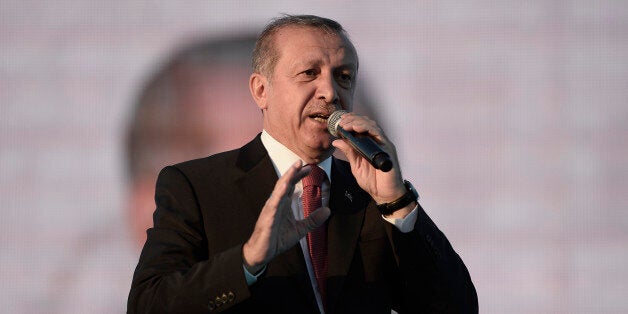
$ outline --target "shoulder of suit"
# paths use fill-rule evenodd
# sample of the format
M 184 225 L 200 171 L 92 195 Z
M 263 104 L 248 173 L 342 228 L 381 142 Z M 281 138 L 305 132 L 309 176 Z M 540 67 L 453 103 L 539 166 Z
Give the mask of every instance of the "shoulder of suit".
M 183 162 L 173 165 L 173 167 L 177 168 L 182 172 L 187 175 L 191 175 L 217 171 L 217 170 L 229 168 L 229 165 L 234 165 L 237 157 L 239 153 L 239 149 L 223 152 L 206 157 L 202 158 L 195 159 Z
M 259 133 L 254 139 L 240 148 L 215 154 L 210 156 L 187 161 L 173 165 L 173 167 L 177 169 L 190 178 L 193 177 L 200 177 L 204 178 L 213 177 L 217 174 L 223 175 L 232 175 L 238 172 L 240 167 L 238 164 L 242 162 L 243 156 L 254 156 L 254 159 L 258 159 L 265 154 L 260 138 Z

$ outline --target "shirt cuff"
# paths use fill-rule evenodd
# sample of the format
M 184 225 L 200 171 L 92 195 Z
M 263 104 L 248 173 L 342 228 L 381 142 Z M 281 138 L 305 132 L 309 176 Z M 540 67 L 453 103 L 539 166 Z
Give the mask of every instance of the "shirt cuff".
M 255 275 L 250 273 L 243 264 L 243 268 L 245 276 L 246 281 L 248 286 L 250 286 L 257 282 L 258 278 L 264 273 L 266 269 L 266 265 L 256 274 Z
M 417 219 L 418 207 L 418 202 L 414 209 L 407 215 L 403 219 L 397 218 L 388 218 L 382 215 L 383 219 L 384 219 L 395 226 L 397 228 L 403 233 L 408 233 L 414 230 L 414 227 Z

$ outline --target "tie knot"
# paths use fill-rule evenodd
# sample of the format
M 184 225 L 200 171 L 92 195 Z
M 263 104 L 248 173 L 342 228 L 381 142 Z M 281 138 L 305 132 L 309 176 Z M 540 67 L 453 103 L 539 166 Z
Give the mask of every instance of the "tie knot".
M 322 186 L 322 183 L 326 175 L 324 171 L 319 167 L 315 164 L 310 164 L 308 165 L 312 168 L 310 172 L 307 176 L 302 179 L 303 187 L 312 186 Z

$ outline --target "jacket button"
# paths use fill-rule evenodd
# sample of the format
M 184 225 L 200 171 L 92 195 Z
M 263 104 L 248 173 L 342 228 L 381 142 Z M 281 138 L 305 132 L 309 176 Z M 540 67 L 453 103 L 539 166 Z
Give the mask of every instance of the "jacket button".
M 208 308 L 211 312 L 212 311 L 215 309 L 215 305 L 213 301 L 209 301 Z
M 235 298 L 235 294 L 234 293 L 230 291 L 230 293 L 229 291 L 227 295 L 228 297 L 228 302 L 233 302 Z
M 225 293 L 223 293 L 221 297 L 221 302 L 224 303 L 222 304 L 227 303 L 228 299 L 227 294 Z
M 216 306 L 216 307 L 220 307 L 222 304 L 221 298 L 218 296 L 217 296 L 214 301 L 214 302 Z

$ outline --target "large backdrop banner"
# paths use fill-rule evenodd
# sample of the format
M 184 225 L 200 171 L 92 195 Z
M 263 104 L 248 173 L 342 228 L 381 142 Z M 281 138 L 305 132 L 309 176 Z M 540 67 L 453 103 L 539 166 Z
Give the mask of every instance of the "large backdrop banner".
M 261 115 L 248 93 L 249 58 L 255 36 L 266 22 L 282 13 L 322 15 L 344 24 L 361 57 L 356 110 L 378 119 L 398 148 L 405 177 L 413 182 L 421 194 L 422 205 L 448 237 L 468 268 L 477 289 L 481 313 L 628 313 L 628 28 L 628 2 L 622 1 L 262 1 L 1 1 L 0 6 L 0 277 L 0 313 L 124 313 L 131 279 L 154 207 L 153 194 L 157 172 L 165 165 L 241 146 L 261 130 Z

